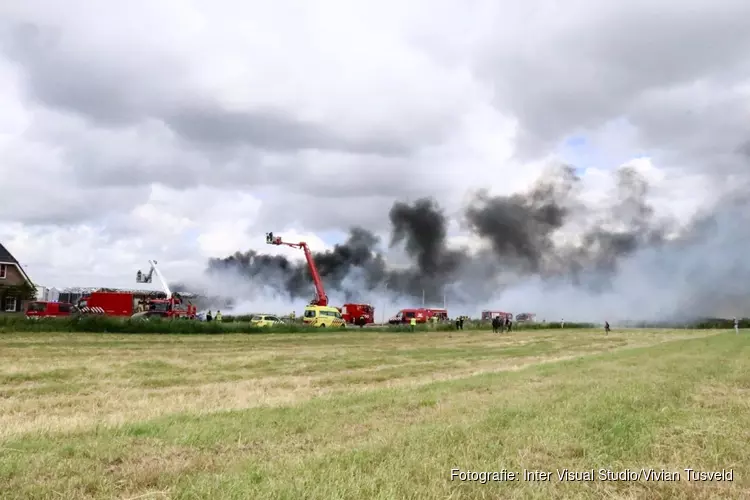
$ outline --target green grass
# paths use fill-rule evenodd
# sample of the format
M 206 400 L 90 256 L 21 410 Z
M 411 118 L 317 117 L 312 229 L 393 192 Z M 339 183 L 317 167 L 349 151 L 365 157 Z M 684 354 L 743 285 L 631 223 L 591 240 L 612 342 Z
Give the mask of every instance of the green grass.
M 0 336 L 0 485 L 4 485 L 3 498 L 343 499 L 646 498 L 652 499 L 748 498 L 750 465 L 750 338 L 718 331 L 628 330 L 605 336 L 598 330 L 542 330 L 501 335 L 479 332 L 394 334 L 352 332 L 259 336 L 42 334 L 7 334 Z M 645 468 L 682 472 L 682 481 L 558 481 L 557 469 L 580 471 L 604 468 L 615 472 Z M 450 479 L 454 467 L 463 471 L 540 470 L 553 472 L 549 481 L 463 482 Z M 684 470 L 734 470 L 733 482 L 688 482 Z

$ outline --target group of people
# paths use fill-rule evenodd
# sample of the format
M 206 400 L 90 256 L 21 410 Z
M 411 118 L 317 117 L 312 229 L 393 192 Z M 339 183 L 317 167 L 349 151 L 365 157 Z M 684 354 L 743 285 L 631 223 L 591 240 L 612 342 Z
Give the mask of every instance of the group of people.
M 502 333 L 506 331 L 511 333 L 513 323 L 510 316 L 502 316 L 498 315 L 498 316 L 493 317 L 492 321 L 493 333 Z M 608 321 L 605 321 L 604 327 L 605 331 L 605 334 L 609 334 L 611 330 Z M 561 323 L 561 328 L 564 328 L 564 319 Z
M 512 319 L 508 316 L 497 316 L 493 317 L 492 321 L 493 331 L 495 333 L 502 333 L 506 331 L 510 332 L 512 329 Z
M 460 316 L 455 319 L 456 330 L 463 330 L 464 324 L 465 321 L 469 321 L 467 316 Z M 416 318 L 412 317 L 409 321 L 411 331 L 414 331 L 418 322 Z M 426 321 L 432 324 L 437 324 L 441 319 L 437 316 L 432 316 Z M 446 322 L 450 319 L 445 318 Z M 364 320 L 364 318 L 361 319 Z
M 206 313 L 205 319 L 208 323 L 215 319 L 216 321 L 221 322 L 222 320 L 222 314 L 220 310 L 217 310 L 216 314 L 217 315 L 213 316 L 210 310 Z

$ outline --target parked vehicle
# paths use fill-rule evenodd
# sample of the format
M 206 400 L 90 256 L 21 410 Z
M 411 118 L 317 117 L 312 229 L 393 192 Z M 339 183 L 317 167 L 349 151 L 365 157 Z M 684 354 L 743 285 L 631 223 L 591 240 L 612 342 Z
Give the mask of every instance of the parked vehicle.
M 254 326 L 263 327 L 283 324 L 285 323 L 281 319 L 274 315 L 266 314 L 259 314 L 257 315 L 253 315 L 250 319 L 250 323 Z
M 375 321 L 375 310 L 373 306 L 369 304 L 348 303 L 337 309 L 341 312 L 342 317 L 347 323 L 362 326 L 376 322 Z
M 75 312 L 75 308 L 72 304 L 65 302 L 34 301 L 28 304 L 25 314 L 27 318 L 58 317 L 67 317 Z
M 303 323 L 306 325 L 320 327 L 337 327 L 346 328 L 346 323 L 341 314 L 337 308 L 329 306 L 309 305 L 305 307 L 303 319 Z
M 516 315 L 516 322 L 531 322 L 535 321 L 536 315 L 537 314 L 531 313 L 520 313 Z
M 429 321 L 442 321 L 448 319 L 448 313 L 446 309 L 420 308 L 412 308 L 408 309 L 402 309 L 394 316 L 389 319 L 388 324 L 409 324 L 412 318 L 416 319 L 416 323 L 425 323 Z
M 485 311 L 487 310 L 481 312 L 481 318 L 483 321 L 487 321 L 491 320 L 496 317 L 505 318 L 509 320 L 513 320 L 513 314 L 508 312 L 500 311 Z

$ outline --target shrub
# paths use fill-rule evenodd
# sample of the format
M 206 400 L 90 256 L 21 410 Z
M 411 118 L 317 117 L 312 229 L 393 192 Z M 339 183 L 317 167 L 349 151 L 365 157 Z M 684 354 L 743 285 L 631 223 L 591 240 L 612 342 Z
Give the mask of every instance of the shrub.
M 204 322 L 185 320 L 169 320 L 154 318 L 148 320 L 99 316 L 85 316 L 31 320 L 19 315 L 0 315 L 0 332 L 46 332 L 50 331 L 104 333 L 183 334 L 223 334 L 300 333 L 340 331 L 340 328 L 322 328 L 305 326 L 300 320 L 283 325 L 270 327 L 259 327 L 250 325 L 248 316 L 223 317 L 221 322 Z M 733 320 L 717 318 L 709 318 L 681 325 L 669 324 L 632 324 L 631 327 L 650 328 L 662 327 L 706 329 L 733 329 Z M 563 328 L 558 323 L 514 323 L 513 330 L 518 331 L 549 329 L 562 329 L 600 328 L 603 326 L 590 323 L 566 323 Z M 369 327 L 361 328 L 352 325 L 347 329 L 364 332 L 383 332 L 408 333 L 412 331 L 409 325 L 386 325 L 378 327 Z M 415 327 L 415 332 L 426 332 L 433 331 L 444 332 L 457 330 L 454 322 L 442 322 L 435 324 L 420 324 Z M 491 321 L 469 321 L 464 323 L 464 330 L 480 330 L 491 331 Z M 750 319 L 745 318 L 740 321 L 740 328 L 750 328 Z
M 300 321 L 277 326 L 261 327 L 254 326 L 247 321 L 239 321 L 237 317 L 227 321 L 223 317 L 221 322 L 205 322 L 185 320 L 173 320 L 154 318 L 148 320 L 99 316 L 75 316 L 63 318 L 45 318 L 34 320 L 28 319 L 23 316 L 0 316 L 0 332 L 47 332 L 52 331 L 63 332 L 170 334 L 231 334 L 292 333 L 322 333 L 342 330 L 338 328 L 325 328 L 305 326 Z M 409 327 L 398 326 L 384 328 L 388 331 L 409 331 Z M 383 329 L 363 328 L 362 332 L 375 331 L 383 331 Z M 419 325 L 418 331 L 427 331 L 427 326 Z M 361 330 L 352 325 L 351 330 Z

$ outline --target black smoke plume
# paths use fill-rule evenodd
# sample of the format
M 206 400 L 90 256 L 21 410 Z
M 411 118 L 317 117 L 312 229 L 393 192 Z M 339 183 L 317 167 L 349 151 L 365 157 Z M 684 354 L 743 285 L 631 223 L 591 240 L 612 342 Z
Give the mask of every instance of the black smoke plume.
M 707 268 L 705 263 L 695 260 L 701 251 L 708 251 L 717 238 L 724 242 L 732 232 L 727 226 L 726 213 L 747 214 L 745 199 L 735 200 L 733 207 L 701 217 L 688 227 L 678 228 L 675 221 L 658 218 L 648 201 L 649 186 L 644 177 L 632 168 L 618 169 L 616 189 L 596 206 L 583 200 L 579 179 L 569 166 L 548 171 L 529 191 L 498 197 L 480 191 L 465 210 L 463 225 L 483 247 L 475 250 L 448 248 L 448 219 L 435 199 L 421 199 L 411 203 L 395 202 L 390 210 L 391 238 L 387 249 L 370 231 L 357 227 L 351 229 L 347 240 L 328 251 L 313 255 L 329 295 L 335 294 L 351 301 L 367 301 L 374 292 L 400 297 L 406 307 L 426 301 L 440 305 L 446 297 L 451 304 L 476 309 L 480 304 L 502 306 L 508 302 L 525 309 L 547 308 L 551 313 L 575 317 L 581 311 L 598 308 L 611 319 L 619 316 L 635 319 L 683 315 L 718 315 L 747 305 L 747 286 L 723 288 L 721 294 L 711 291 L 722 279 L 731 281 L 731 274 L 750 277 L 745 263 Z M 209 272 L 223 271 L 266 286 L 291 299 L 313 298 L 312 282 L 306 264 L 250 250 L 209 261 Z M 400 268 L 387 266 L 385 256 L 390 247 L 402 246 L 411 263 Z M 740 254 L 737 247 L 748 242 L 735 231 L 730 251 Z

